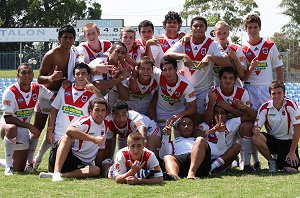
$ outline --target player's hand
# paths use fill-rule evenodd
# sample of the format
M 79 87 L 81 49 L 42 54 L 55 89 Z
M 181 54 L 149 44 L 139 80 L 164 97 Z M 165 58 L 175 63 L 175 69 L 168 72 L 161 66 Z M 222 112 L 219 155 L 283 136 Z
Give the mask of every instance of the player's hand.
M 204 66 L 208 66 L 210 60 L 212 55 L 208 54 L 201 60 L 201 61 L 199 65 Z
M 193 62 L 188 55 L 184 54 L 184 55 L 183 59 L 182 59 L 185 66 L 188 67 L 194 66 L 194 63 Z
M 36 127 L 34 125 L 30 125 L 29 130 L 32 135 L 33 138 L 35 139 L 39 138 L 40 134 L 40 130 Z
M 156 120 L 156 108 L 149 107 L 148 110 L 148 117 L 153 120 Z
M 107 139 L 103 136 L 97 136 L 93 138 L 93 143 L 97 144 L 98 145 L 104 145 L 106 140 Z
M 230 111 L 232 107 L 231 107 L 230 103 L 229 105 L 226 101 L 222 100 L 219 100 L 221 101 L 217 101 L 217 105 L 228 111 Z
M 254 71 L 257 67 L 258 65 L 258 61 L 256 56 L 251 62 L 249 68 L 250 71 Z
M 142 163 L 136 160 L 133 164 L 130 159 L 129 161 L 128 161 L 132 171 L 134 172 L 134 174 L 141 170 L 145 163 L 145 162 Z
M 287 163 L 293 166 L 297 166 L 299 164 L 299 160 L 296 155 L 295 152 L 289 152 L 286 157 L 285 160 Z
M 52 127 L 48 127 L 47 129 L 46 138 L 46 142 L 50 144 L 53 144 L 54 142 L 54 128 Z
M 233 104 L 237 106 L 240 110 L 243 110 L 247 108 L 247 105 L 243 103 L 243 101 L 239 99 L 235 99 L 235 97 L 232 102 Z
M 182 37 L 182 41 L 185 43 L 190 41 L 192 37 L 190 34 L 187 34 Z
M 127 183 L 127 184 L 132 185 L 140 184 L 139 183 L 140 179 L 134 176 L 129 176 L 125 178 L 125 179 Z
M 185 36 L 187 34 L 185 32 L 181 32 L 178 34 L 178 38 L 179 40 Z
M 168 125 L 164 127 L 163 130 L 163 135 L 169 136 L 171 133 L 171 125 Z
M 92 73 L 95 75 L 107 74 L 111 72 L 114 66 L 115 65 L 99 65 L 101 64 L 95 66 L 95 71 Z
M 210 102 L 215 103 L 217 100 L 217 96 L 215 92 L 215 88 L 212 86 L 209 91 L 208 93 L 208 97 Z
M 147 39 L 146 46 L 157 45 L 157 46 L 160 45 L 159 39 L 149 39 L 148 41 Z
M 67 79 L 63 81 L 62 84 L 62 88 L 65 89 L 73 84 L 68 80 Z
M 230 49 L 227 53 L 231 60 L 232 59 L 234 61 L 240 60 L 239 59 L 236 54 L 236 52 Z
M 86 85 L 85 88 L 86 90 L 94 93 L 97 91 L 98 91 L 98 90 L 93 84 L 89 82 L 90 81 L 85 78 Z
M 53 74 L 50 76 L 51 82 L 54 81 L 65 79 L 66 79 L 63 74 L 63 72 L 59 70 L 57 65 L 56 64 Z
M 224 122 L 222 121 L 222 117 L 220 114 L 219 116 L 215 116 L 216 125 L 214 127 L 216 131 L 221 132 L 225 132 L 226 128 L 226 126 Z
M 253 127 L 252 130 L 253 135 L 259 135 L 261 130 L 261 128 L 259 127 L 257 122 L 256 122 Z

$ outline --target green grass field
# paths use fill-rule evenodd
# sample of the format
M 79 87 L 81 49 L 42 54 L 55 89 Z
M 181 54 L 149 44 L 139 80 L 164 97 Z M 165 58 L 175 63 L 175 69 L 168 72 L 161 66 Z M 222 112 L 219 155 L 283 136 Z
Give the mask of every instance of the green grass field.
M 60 183 L 55 183 L 48 179 L 39 179 L 37 174 L 16 174 L 10 177 L 6 177 L 3 173 L 4 169 L 0 167 L 0 197 L 132 197 L 221 197 L 276 197 L 280 198 L 285 197 L 300 197 L 300 173 L 293 174 L 279 173 L 274 175 L 268 174 L 266 160 L 261 157 L 262 169 L 254 174 L 245 174 L 238 169 L 234 169 L 228 172 L 201 179 L 193 180 L 182 179 L 178 181 L 168 181 L 161 185 L 146 186 L 144 185 L 140 186 L 118 185 L 114 181 L 107 179 L 84 179 L 80 180 L 74 179 L 66 179 Z M 16 71 L 0 71 L 0 77 L 15 76 Z M 40 167 L 39 171 L 47 171 L 47 152 Z M 0 158 L 4 158 L 3 144 L 1 141 L 0 146 Z M 40 139 L 46 134 L 43 132 Z

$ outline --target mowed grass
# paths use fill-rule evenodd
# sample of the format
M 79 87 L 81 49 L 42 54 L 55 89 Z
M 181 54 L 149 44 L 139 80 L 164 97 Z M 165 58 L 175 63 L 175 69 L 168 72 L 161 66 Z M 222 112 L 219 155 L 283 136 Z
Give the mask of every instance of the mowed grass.
M 48 152 L 47 152 L 37 174 L 32 174 L 18 173 L 10 177 L 3 176 L 4 169 L 0 167 L 0 197 L 132 197 L 222 197 L 300 197 L 300 173 L 293 174 L 279 173 L 273 175 L 268 172 L 266 160 L 260 156 L 263 169 L 253 174 L 245 174 L 238 169 L 231 170 L 225 173 L 221 173 L 205 178 L 193 180 L 182 179 L 178 181 L 167 181 L 162 185 L 157 185 L 149 186 L 143 185 L 139 186 L 119 185 L 112 180 L 106 179 L 66 179 L 62 182 L 58 183 L 54 183 L 49 179 L 38 179 L 38 173 L 42 171 L 47 171 L 47 162 Z M 4 72 L 0 71 L 0 77 L 11 77 L 16 76 L 16 70 L 5 71 L 5 75 L 2 76 Z M 3 144 L 1 141 L 0 146 L 0 158 L 4 158 Z M 44 131 L 40 138 L 40 142 L 45 133 Z
M 0 70 L 0 77 L 3 77 L 1 78 L 6 77 L 16 77 L 17 75 L 17 70 Z M 38 75 L 38 70 L 34 70 L 34 76 L 37 77 Z

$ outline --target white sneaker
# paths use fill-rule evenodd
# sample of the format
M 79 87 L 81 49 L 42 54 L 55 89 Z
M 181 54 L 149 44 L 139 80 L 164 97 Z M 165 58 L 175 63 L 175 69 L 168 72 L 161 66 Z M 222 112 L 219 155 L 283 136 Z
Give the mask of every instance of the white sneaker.
M 53 173 L 52 177 L 52 181 L 57 182 L 63 181 L 63 177 L 62 179 L 61 174 L 62 173 L 57 172 Z
M 46 172 L 42 172 L 39 174 L 39 178 L 52 178 L 53 174 L 53 173 Z
M 35 171 L 33 167 L 33 163 L 26 163 L 26 165 L 24 171 L 25 172 L 30 173 L 34 173 Z
M 6 167 L 4 173 L 6 176 L 10 176 L 13 175 L 13 167 Z
M 272 159 L 268 161 L 269 171 L 271 173 L 276 173 L 277 171 L 277 161 L 274 159 Z

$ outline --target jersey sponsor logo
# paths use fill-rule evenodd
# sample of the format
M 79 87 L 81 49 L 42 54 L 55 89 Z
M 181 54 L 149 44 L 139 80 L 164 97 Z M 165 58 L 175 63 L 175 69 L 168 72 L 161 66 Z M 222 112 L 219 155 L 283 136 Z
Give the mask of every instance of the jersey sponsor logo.
M 266 69 L 268 65 L 267 66 L 267 62 L 263 61 L 259 61 L 257 65 L 256 70 L 260 70 L 259 71 L 261 70 L 265 70 Z
M 150 95 L 150 93 L 141 94 L 135 93 L 134 94 L 133 92 L 132 97 L 135 98 L 142 100 Z
M 161 94 L 161 98 L 162 97 L 164 101 L 168 102 L 169 104 L 173 106 L 174 104 L 180 102 L 180 99 L 175 99 L 169 96 L 167 96 L 163 94 Z
M 275 114 L 268 114 L 269 117 L 273 117 L 277 115 Z
M 32 109 L 24 109 L 26 110 L 16 111 L 15 114 L 17 117 L 30 117 L 33 113 L 34 110 Z
M 9 100 L 3 100 L 3 105 L 11 106 L 11 101 Z
M 63 113 L 70 115 L 73 115 L 79 117 L 83 115 L 83 112 L 82 111 L 71 106 L 64 106 L 62 107 Z

